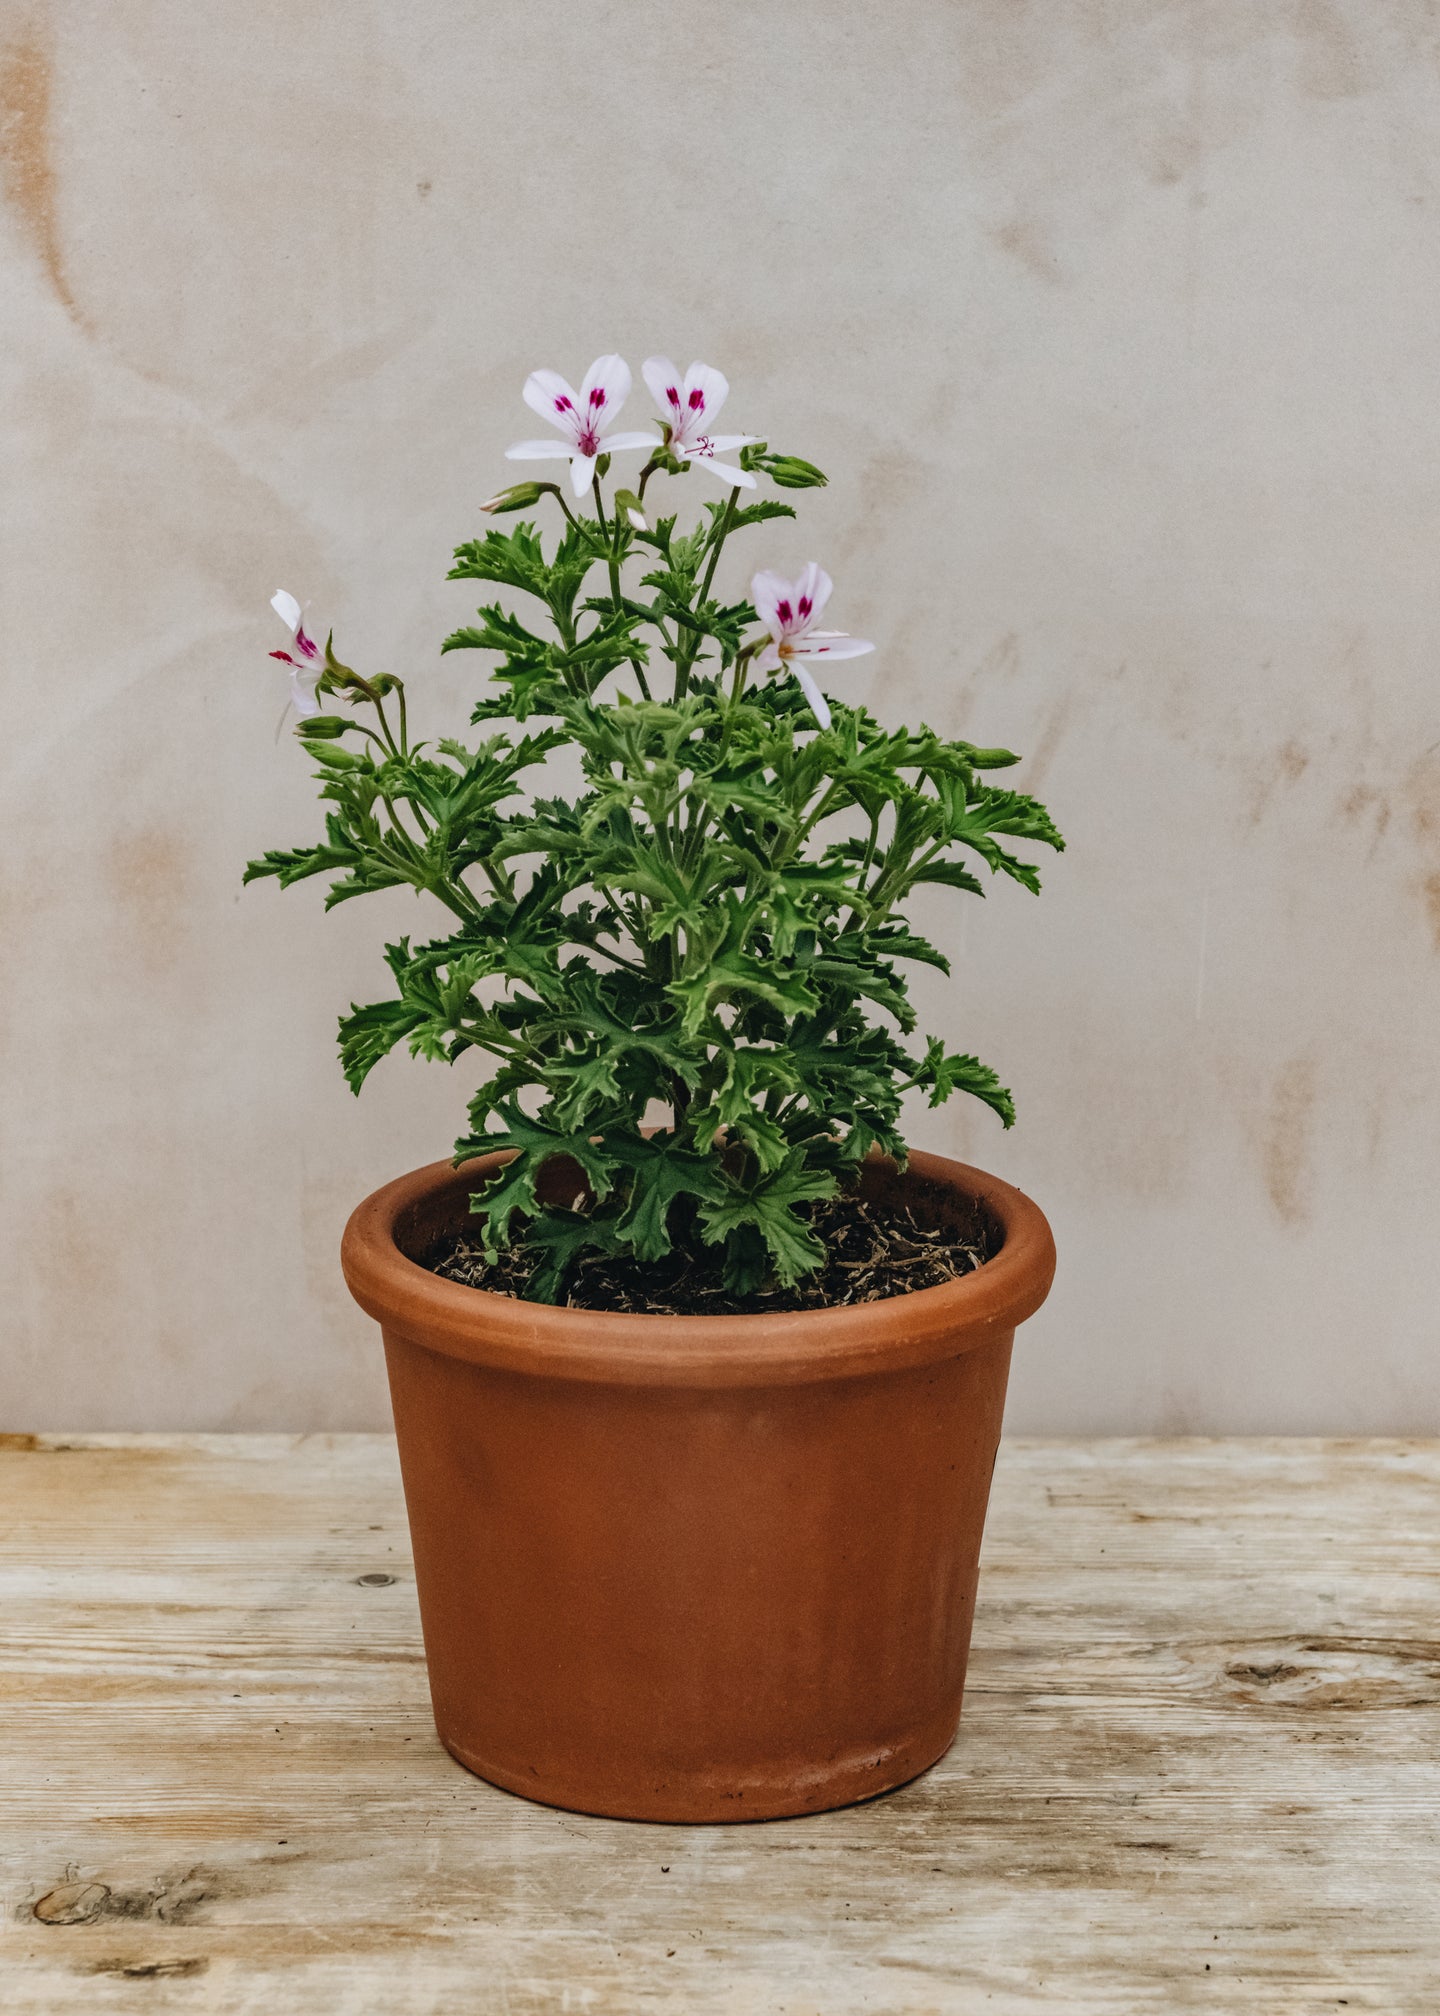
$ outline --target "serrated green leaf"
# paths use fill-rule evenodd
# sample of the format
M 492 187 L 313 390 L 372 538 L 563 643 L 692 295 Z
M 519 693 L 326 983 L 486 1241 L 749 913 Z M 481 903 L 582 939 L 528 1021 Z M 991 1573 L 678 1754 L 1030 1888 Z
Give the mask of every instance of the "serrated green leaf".
M 530 1117 L 511 1099 L 490 1109 L 502 1120 L 502 1127 L 462 1138 L 456 1145 L 454 1158 L 457 1163 L 504 1148 L 517 1151 L 470 1200 L 471 1212 L 480 1219 L 486 1250 L 493 1255 L 507 1239 L 512 1216 L 518 1212 L 534 1216 L 538 1209 L 536 1183 L 547 1162 L 560 1155 L 576 1163 L 598 1203 L 613 1189 L 613 1162 L 587 1137 Z
M 931 1085 L 930 1106 L 938 1106 L 957 1091 L 968 1093 L 989 1106 L 998 1114 L 1007 1129 L 1014 1124 L 1015 1110 L 1011 1094 L 1000 1082 L 996 1073 L 973 1056 L 947 1053 L 940 1039 L 931 1038 L 920 1081 Z
M 612 1252 L 617 1247 L 614 1220 L 592 1211 L 576 1212 L 550 1207 L 540 1210 L 526 1229 L 526 1246 L 540 1257 L 526 1287 L 527 1299 L 546 1304 L 558 1303 L 564 1290 L 566 1278 L 576 1258 L 583 1252 Z
M 817 997 L 806 975 L 799 970 L 787 972 L 780 962 L 768 962 L 740 950 L 721 950 L 694 971 L 670 983 L 665 993 L 682 1007 L 684 1033 L 696 1036 L 713 1009 L 740 996 L 753 996 L 791 1014 L 803 1014 L 817 1004 Z
M 781 1168 L 765 1176 L 750 1190 L 734 1189 L 722 1201 L 701 1203 L 698 1216 L 703 1236 L 711 1244 L 721 1243 L 740 1227 L 753 1227 L 764 1241 L 778 1280 L 787 1288 L 823 1262 L 825 1255 L 821 1241 L 792 1211 L 795 1204 L 834 1196 L 837 1185 L 833 1173 L 807 1168 L 803 1155 L 797 1151 L 788 1156 Z
M 935 884 L 952 887 L 984 897 L 986 893 L 984 887 L 974 875 L 960 863 L 938 861 L 924 866 L 909 877 L 912 886 L 923 884 Z
M 351 1089 L 357 1096 L 365 1079 L 377 1063 L 399 1043 L 406 1040 L 425 1019 L 424 1010 L 401 998 L 360 1007 L 353 1007 L 350 1015 L 340 1019 L 339 1038 L 342 1069 Z
M 628 1200 L 615 1226 L 616 1240 L 630 1245 L 640 1260 L 656 1260 L 671 1249 L 669 1219 L 672 1206 L 682 1198 L 720 1200 L 725 1194 L 725 1182 L 719 1157 L 690 1151 L 671 1136 L 644 1137 L 634 1133 L 610 1133 L 605 1138 L 606 1151 L 629 1172 Z

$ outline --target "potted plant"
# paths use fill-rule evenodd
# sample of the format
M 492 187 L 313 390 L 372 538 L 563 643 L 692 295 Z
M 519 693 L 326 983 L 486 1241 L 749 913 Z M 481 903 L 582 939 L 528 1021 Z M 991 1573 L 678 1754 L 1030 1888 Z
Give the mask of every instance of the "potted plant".
M 882 722 L 821 680 L 870 644 L 825 628 L 832 582 L 814 562 L 795 581 L 758 571 L 746 600 L 720 600 L 716 569 L 732 538 L 793 512 L 783 493 L 825 483 L 820 470 L 753 437 L 712 432 L 728 389 L 718 370 L 651 359 L 643 370 L 659 419 L 632 432 L 617 425 L 632 379 L 621 358 L 605 356 L 575 389 L 551 371 L 533 373 L 523 395 L 554 431 L 508 451 L 515 460 L 564 459 L 561 481 L 519 481 L 483 507 L 497 518 L 543 507 L 556 527 L 493 528 L 458 549 L 450 577 L 505 591 L 442 646 L 491 657 L 470 740 L 412 741 L 402 680 L 357 673 L 311 635 L 295 598 L 278 593 L 297 727 L 328 805 L 325 840 L 252 863 L 246 878 L 331 876 L 327 905 L 405 883 L 443 908 L 444 935 L 386 947 L 393 991 L 341 1019 L 340 1056 L 353 1089 L 391 1049 L 487 1067 L 454 1158 L 398 1179 L 359 1206 L 344 1235 L 345 1278 L 384 1332 L 437 1727 L 457 1759 L 496 1784 L 574 1810 L 663 1821 L 756 1818 L 838 1806 L 904 1782 L 944 1753 L 958 1719 L 983 1525 L 1014 1327 L 1044 1300 L 1054 1267 L 1050 1232 L 1036 1205 L 991 1175 L 905 1148 L 901 1096 L 972 1094 L 1011 1124 L 1011 1099 L 989 1067 L 931 1037 L 916 1046 L 903 964 L 947 961 L 905 922 L 905 900 L 922 883 L 980 895 L 977 867 L 1038 887 L 1011 840 L 1062 845 L 1041 805 L 990 781 L 1014 756 Z M 719 483 L 683 532 L 671 500 Z M 608 484 L 618 456 L 641 457 L 631 488 Z

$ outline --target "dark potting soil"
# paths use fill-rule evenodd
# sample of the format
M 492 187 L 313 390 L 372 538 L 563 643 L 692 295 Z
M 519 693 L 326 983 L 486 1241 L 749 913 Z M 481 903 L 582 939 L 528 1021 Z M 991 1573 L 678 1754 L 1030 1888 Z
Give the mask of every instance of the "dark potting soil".
M 572 1267 L 563 1304 L 571 1308 L 624 1313 L 715 1315 L 823 1309 L 877 1301 L 955 1280 L 981 1266 L 998 1248 L 994 1230 L 977 1208 L 966 1223 L 939 1225 L 926 1215 L 923 1190 L 915 1206 L 848 1193 L 801 1208 L 827 1252 L 826 1264 L 791 1289 L 776 1286 L 743 1298 L 726 1291 L 722 1279 L 723 1249 L 696 1242 L 677 1248 L 662 1261 L 645 1263 L 620 1255 L 582 1255 Z M 491 1264 L 479 1239 L 463 1231 L 440 1240 L 423 1262 L 437 1275 L 463 1284 L 522 1300 L 538 1257 L 521 1236 Z

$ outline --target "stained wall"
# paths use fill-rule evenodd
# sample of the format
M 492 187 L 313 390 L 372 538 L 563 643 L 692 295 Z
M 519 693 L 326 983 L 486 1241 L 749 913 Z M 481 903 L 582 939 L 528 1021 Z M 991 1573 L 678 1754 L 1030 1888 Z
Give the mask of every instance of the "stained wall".
M 1049 800 L 1071 843 L 1038 901 L 1007 887 L 982 904 L 937 891 L 923 920 L 955 967 L 918 985 L 928 1025 L 998 1065 L 1021 1101 L 1011 1136 L 982 1111 L 915 1114 L 914 1139 L 976 1159 L 1031 1189 L 1051 1213 L 1063 1257 L 1053 1298 L 1018 1350 L 1011 1424 L 1031 1432 L 1438 1431 L 1436 1189 L 1440 1134 L 1440 231 L 1440 24 L 1423 0 L 1176 0 L 932 0 L 500 5 L 471 0 L 181 6 L 178 0 L 8 0 L 0 14 L 0 239 L 4 849 L 0 853 L 0 1418 L 7 1427 L 363 1428 L 387 1418 L 377 1342 L 340 1285 L 335 1248 L 348 1206 L 387 1175 L 446 1152 L 464 1108 L 462 1075 L 393 1059 L 353 1101 L 332 1056 L 336 1012 L 383 991 L 378 944 L 427 920 L 399 895 L 322 916 L 319 890 L 239 889 L 245 858 L 318 831 L 311 783 L 278 721 L 273 588 L 311 598 L 352 663 L 404 671 L 426 727 L 459 729 L 476 667 L 436 649 L 472 603 L 444 571 L 532 419 L 517 395 L 536 363 L 577 375 L 599 350 L 706 357 L 729 373 L 733 422 L 830 469 L 832 486 L 735 567 L 821 558 L 837 580 L 835 618 L 880 647 L 835 675 L 882 713 L 1027 752 L 1020 779 Z

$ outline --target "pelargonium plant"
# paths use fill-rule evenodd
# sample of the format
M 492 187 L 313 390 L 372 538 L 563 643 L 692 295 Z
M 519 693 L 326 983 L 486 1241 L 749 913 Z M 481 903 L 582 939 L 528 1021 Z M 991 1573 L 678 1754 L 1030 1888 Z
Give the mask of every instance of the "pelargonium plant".
M 947 959 L 905 921 L 906 900 L 924 883 L 982 895 L 977 865 L 1037 890 L 1038 872 L 1003 842 L 1063 843 L 1040 803 L 988 780 L 1017 758 L 920 729 L 890 728 L 821 680 L 872 644 L 826 627 L 833 582 L 815 561 L 795 578 L 755 571 L 747 600 L 721 600 L 716 570 L 732 538 L 795 512 L 782 498 L 758 495 L 761 477 L 787 493 L 825 484 L 819 469 L 750 435 L 712 433 L 729 388 L 718 370 L 651 357 L 643 371 L 659 420 L 631 431 L 617 427 L 632 375 L 615 355 L 596 360 L 577 391 L 551 370 L 532 373 L 523 397 L 554 431 L 508 450 L 514 461 L 566 460 L 567 481 L 518 481 L 482 507 L 494 517 L 545 508 L 557 521 L 549 540 L 529 521 L 460 545 L 450 576 L 504 590 L 441 647 L 488 653 L 493 663 L 471 720 L 480 739 L 411 740 L 404 682 L 389 672 L 365 677 L 316 642 L 293 595 L 277 593 L 297 729 L 328 803 L 325 840 L 251 862 L 245 878 L 332 876 L 326 906 L 405 883 L 449 912 L 447 935 L 385 947 L 394 993 L 341 1018 L 339 1051 L 353 1090 L 395 1046 L 450 1063 L 475 1050 L 489 1062 L 455 1159 L 506 1149 L 510 1156 L 471 1200 L 490 1257 L 520 1237 L 535 1261 L 526 1294 L 552 1302 L 581 1254 L 659 1261 L 674 1250 L 723 1249 L 724 1286 L 737 1297 L 798 1282 L 825 1258 L 810 1218 L 875 1149 L 903 1162 L 902 1097 L 972 1094 L 1011 1125 L 1012 1098 L 989 1067 L 929 1036 L 919 1046 L 902 968 L 918 960 L 948 973 Z M 584 782 L 578 796 L 536 795 L 539 766 L 562 749 L 575 750 Z M 536 1193 L 543 1168 L 562 1155 L 583 1171 L 584 1189 L 558 1205 Z M 693 471 L 718 488 L 686 532 L 672 503 Z M 606 489 L 617 457 L 644 457 L 631 485 Z

